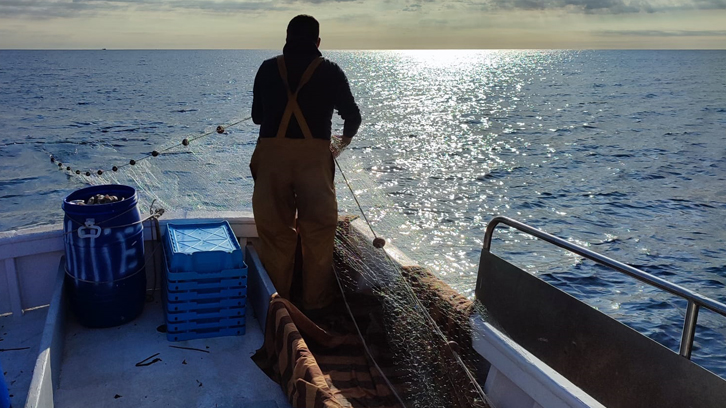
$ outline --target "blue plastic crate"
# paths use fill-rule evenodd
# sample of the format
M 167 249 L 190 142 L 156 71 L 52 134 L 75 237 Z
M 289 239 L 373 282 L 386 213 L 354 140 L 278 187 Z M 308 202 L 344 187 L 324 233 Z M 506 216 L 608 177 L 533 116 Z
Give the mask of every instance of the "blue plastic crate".
M 247 292 L 247 287 L 241 287 L 237 288 L 226 288 L 204 289 L 180 291 L 170 291 L 165 287 L 167 301 L 171 302 L 188 301 L 195 301 L 205 299 L 216 299 L 225 298 L 246 296 Z
M 248 269 L 246 265 L 243 265 L 243 268 L 233 269 L 228 269 L 211 272 L 204 272 L 202 273 L 194 271 L 190 272 L 175 272 L 171 271 L 166 268 L 166 277 L 168 281 L 180 282 L 185 281 L 197 281 L 203 279 L 218 279 L 241 278 L 246 278 L 248 274 Z M 170 261 L 166 261 L 167 266 Z
M 246 310 L 244 306 L 241 307 L 227 308 L 214 308 L 202 309 L 178 312 L 173 312 L 167 309 L 166 312 L 166 320 L 173 323 L 204 319 L 220 319 L 230 317 L 244 317 Z
M 246 330 L 245 324 L 244 325 L 236 326 L 221 328 L 216 328 L 184 331 L 175 333 L 171 333 L 167 332 L 167 339 L 172 342 L 204 338 L 220 337 L 225 336 L 235 336 L 244 335 Z
M 244 325 L 246 321 L 244 315 L 242 316 L 218 318 L 210 318 L 191 320 L 180 322 L 171 322 L 167 321 L 167 332 L 171 333 L 175 333 L 194 330 L 195 331 L 206 329 L 223 328 Z
M 244 257 L 243 252 L 228 222 L 220 222 L 193 224 L 167 224 L 167 231 L 165 243 L 169 258 L 169 271 L 174 272 L 211 272 L 230 269 L 240 269 L 244 267 Z
M 237 277 L 239 278 L 225 279 L 204 279 L 188 281 L 173 281 L 169 280 L 166 282 L 167 288 L 170 292 L 175 292 L 191 290 L 237 288 L 246 287 L 247 279 L 246 277 Z
M 240 296 L 238 297 L 203 299 L 180 301 L 169 301 L 168 299 L 164 299 L 166 304 L 166 310 L 169 312 L 176 312 L 193 311 L 197 310 L 215 308 L 246 307 L 246 296 Z

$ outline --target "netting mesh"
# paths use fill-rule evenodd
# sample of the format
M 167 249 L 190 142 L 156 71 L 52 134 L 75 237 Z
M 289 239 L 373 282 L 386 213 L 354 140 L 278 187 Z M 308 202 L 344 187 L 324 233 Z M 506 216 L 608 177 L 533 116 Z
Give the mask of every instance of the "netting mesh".
M 156 139 L 145 137 L 137 143 L 111 138 L 98 140 L 92 143 L 75 144 L 71 151 L 64 145 L 49 145 L 47 152 L 66 168 L 69 174 L 90 185 L 123 184 L 135 187 L 142 207 L 147 208 L 153 201 L 156 206 L 172 211 L 215 210 L 220 211 L 252 211 L 251 200 L 254 185 L 249 168 L 250 159 L 256 144 L 258 129 L 249 118 L 241 118 L 222 125 L 224 133 L 217 133 L 215 124 L 197 133 L 163 136 L 174 140 L 156 143 Z M 370 220 L 391 231 L 404 222 L 399 214 L 391 210 L 397 207 L 384 195 L 384 187 L 361 164 L 357 157 L 347 152 L 337 159 L 357 194 L 366 196 L 366 200 L 361 203 Z M 359 214 L 359 209 L 339 173 L 336 178 L 340 214 Z
M 465 298 L 433 275 L 430 270 L 414 264 L 403 255 L 394 259 L 383 250 L 373 246 L 362 222 L 353 227 L 345 220 L 337 231 L 335 245 L 335 269 L 344 295 L 356 299 L 363 295 L 373 298 L 376 307 L 369 308 L 368 317 L 381 325 L 384 336 L 383 347 L 374 341 L 375 348 L 369 352 L 382 368 L 404 406 L 415 407 L 489 407 L 489 403 L 475 379 L 479 370 L 483 368 L 483 360 L 472 348 L 472 332 L 469 325 L 469 317 L 474 313 L 484 314 L 482 305 Z
M 151 151 L 123 156 L 123 152 L 106 142 L 105 148 L 114 150 L 104 154 L 110 160 L 104 163 L 97 157 L 92 161 L 103 166 L 102 175 L 95 170 L 81 171 L 76 175 L 91 185 L 110 184 L 124 184 L 136 187 L 141 206 L 156 205 L 171 211 L 210 210 L 230 211 L 235 210 L 251 210 L 251 199 L 253 184 L 248 165 L 256 139 L 255 135 L 249 131 L 226 127 L 221 134 L 213 128 L 196 135 L 187 135 L 179 140 L 152 147 Z M 243 124 L 244 120 L 232 122 Z
M 488 407 L 488 402 L 474 379 L 483 363 L 472 347 L 472 334 L 468 327 L 471 313 L 482 313 L 481 308 L 436 278 L 430 271 L 402 258 L 394 261 L 384 250 L 371 246 L 372 237 L 360 233 L 366 227 L 360 218 L 353 229 L 350 222 L 342 222 L 335 240 L 335 267 L 346 301 L 353 304 L 363 298 L 370 300 L 358 305 L 355 319 L 366 327 L 362 337 L 373 336 L 368 352 L 395 391 L 397 398 L 391 400 L 393 406 L 422 407 Z M 147 151 L 124 151 L 124 146 L 110 142 L 89 146 L 87 152 L 77 150 L 64 159 L 71 173 L 91 185 L 122 184 L 136 187 L 141 207 L 154 206 L 170 211 L 250 211 L 253 184 L 248 165 L 256 142 L 256 131 L 243 119 L 219 134 L 213 126 L 195 135 L 188 135 L 158 146 L 146 145 Z M 401 225 L 401 216 L 383 192 L 384 188 L 355 159 L 354 155 L 344 153 L 339 159 L 340 170 L 346 174 L 348 185 L 340 173 L 336 177 L 340 214 L 360 214 L 361 209 L 384 237 Z M 85 159 L 84 169 L 75 172 L 73 158 Z M 349 185 L 355 194 L 366 196 L 360 207 L 349 190 Z

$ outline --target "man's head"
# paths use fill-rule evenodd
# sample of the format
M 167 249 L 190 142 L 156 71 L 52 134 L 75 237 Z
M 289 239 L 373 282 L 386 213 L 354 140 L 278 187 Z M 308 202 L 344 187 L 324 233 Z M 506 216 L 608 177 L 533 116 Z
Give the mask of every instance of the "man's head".
M 307 15 L 298 15 L 289 22 L 287 29 L 287 37 L 286 41 L 289 43 L 312 43 L 318 45 L 320 40 L 319 35 L 319 23 L 314 17 Z

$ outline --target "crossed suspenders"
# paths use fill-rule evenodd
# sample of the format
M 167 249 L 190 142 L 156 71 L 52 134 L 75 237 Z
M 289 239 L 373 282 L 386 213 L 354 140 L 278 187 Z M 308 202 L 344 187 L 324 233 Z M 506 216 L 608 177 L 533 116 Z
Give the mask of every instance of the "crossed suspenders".
M 312 135 L 304 116 L 297 101 L 297 97 L 299 92 L 310 79 L 317 68 L 324 59 L 323 57 L 318 57 L 312 61 L 304 72 L 302 76 L 295 92 L 291 92 L 288 80 L 288 76 L 284 56 L 280 55 L 277 59 L 278 68 L 287 92 L 288 101 L 281 120 L 276 137 L 285 137 L 291 117 L 293 113 L 303 134 L 306 139 L 312 139 Z

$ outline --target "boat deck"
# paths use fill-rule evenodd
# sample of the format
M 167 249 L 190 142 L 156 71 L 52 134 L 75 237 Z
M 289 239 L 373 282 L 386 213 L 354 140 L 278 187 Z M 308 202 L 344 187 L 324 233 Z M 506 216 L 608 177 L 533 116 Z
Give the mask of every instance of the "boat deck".
M 44 307 L 24 312 L 23 317 L 7 316 L 0 318 L 0 359 L 11 399 L 12 406 L 21 407 L 25 405 L 28 391 L 31 382 L 33 371 L 39 351 L 40 340 L 48 311 L 48 307 Z
M 245 335 L 173 342 L 167 341 L 166 334 L 156 329 L 164 323 L 164 314 L 160 297 L 157 292 L 156 301 L 147 304 L 141 316 L 132 322 L 118 327 L 103 329 L 88 329 L 79 325 L 69 312 L 59 389 L 55 391 L 55 407 L 66 407 L 214 407 L 275 408 L 291 407 L 279 385 L 267 377 L 249 357 L 263 344 L 263 333 L 248 304 Z M 160 360 L 146 366 L 137 366 L 141 361 L 150 362 L 155 359 Z M 174 348 L 176 347 L 192 348 L 196 350 Z

